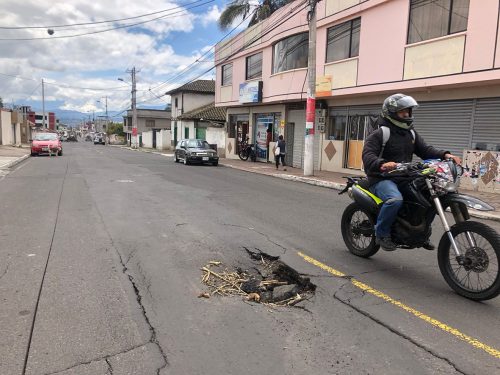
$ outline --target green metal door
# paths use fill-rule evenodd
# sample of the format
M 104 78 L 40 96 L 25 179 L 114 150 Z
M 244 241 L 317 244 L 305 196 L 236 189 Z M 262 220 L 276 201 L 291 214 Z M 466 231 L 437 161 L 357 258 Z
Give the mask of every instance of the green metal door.
M 199 139 L 206 140 L 206 128 L 196 128 L 196 138 Z
M 185 137 L 184 137 L 185 139 L 189 139 L 189 128 L 187 127 L 185 127 Z
M 174 146 L 178 145 L 177 144 L 177 127 L 175 123 L 174 125 Z

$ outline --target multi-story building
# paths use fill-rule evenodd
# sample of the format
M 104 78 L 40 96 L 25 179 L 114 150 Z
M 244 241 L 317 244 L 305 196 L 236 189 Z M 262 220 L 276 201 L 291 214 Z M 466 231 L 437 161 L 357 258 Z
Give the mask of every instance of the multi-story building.
M 382 102 L 388 95 L 399 92 L 411 95 L 421 104 L 415 112 L 415 128 L 429 144 L 460 154 L 467 149 L 500 151 L 500 77 L 499 18 L 500 0 L 325 0 L 317 3 L 316 42 L 317 106 L 314 156 L 316 169 L 335 171 L 362 168 L 361 153 L 363 143 L 381 109 Z M 216 106 L 226 106 L 228 126 L 226 149 L 226 157 L 237 157 L 237 143 L 247 135 L 257 143 L 259 159 L 266 160 L 266 131 L 271 130 L 274 142 L 278 134 L 284 134 L 288 145 L 289 160 L 295 167 L 302 167 L 305 129 L 305 104 L 307 92 L 308 34 L 307 3 L 297 0 L 274 13 L 270 18 L 217 45 L 216 50 Z
M 171 96 L 171 104 L 173 127 L 173 133 L 172 142 L 174 147 L 179 139 L 196 138 L 203 138 L 206 131 L 207 123 L 201 122 L 194 122 L 190 119 L 183 118 L 179 117 L 184 114 L 204 107 L 208 105 L 213 104 L 215 92 L 215 81 L 211 80 L 196 80 L 169 91 L 166 94 Z
M 43 128 L 44 122 L 43 120 L 44 116 L 43 112 L 35 112 L 30 109 L 27 113 L 27 117 L 30 122 L 35 124 L 35 128 Z M 45 112 L 45 128 L 52 130 L 57 130 L 57 124 L 56 117 L 54 112 Z M 24 108 L 30 108 L 28 107 L 21 107 Z
M 142 133 L 152 131 L 153 137 L 152 141 L 154 145 L 153 147 L 156 147 L 156 132 L 162 130 L 171 130 L 171 112 L 167 110 L 147 109 L 137 109 L 137 128 L 139 144 L 142 144 Z M 127 145 L 131 143 L 132 129 L 132 110 L 127 110 L 127 115 L 123 117 L 123 130 L 126 134 Z

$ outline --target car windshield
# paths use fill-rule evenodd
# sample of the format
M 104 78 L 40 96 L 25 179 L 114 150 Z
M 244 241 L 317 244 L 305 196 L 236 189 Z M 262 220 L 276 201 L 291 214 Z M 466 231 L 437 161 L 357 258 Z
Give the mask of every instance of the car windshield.
M 191 140 L 187 141 L 187 146 L 189 148 L 195 148 L 206 149 L 210 149 L 210 147 L 207 141 L 199 140 Z
M 57 140 L 57 136 L 56 134 L 46 133 L 39 134 L 41 133 L 34 135 L 34 140 L 44 141 L 51 140 Z

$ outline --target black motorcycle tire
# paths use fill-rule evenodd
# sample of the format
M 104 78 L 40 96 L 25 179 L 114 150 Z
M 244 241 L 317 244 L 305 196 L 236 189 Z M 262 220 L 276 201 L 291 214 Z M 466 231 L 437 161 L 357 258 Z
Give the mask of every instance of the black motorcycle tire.
M 357 203 L 353 202 L 344 210 L 341 221 L 341 232 L 345 243 L 351 253 L 359 257 L 368 258 L 378 252 L 380 246 L 376 244 L 374 228 L 376 221 L 374 215 L 368 212 L 358 205 Z M 371 236 L 370 242 L 364 247 L 358 247 L 354 240 L 351 228 L 351 224 L 353 217 L 356 212 L 362 212 L 368 219 L 370 227 L 373 228 L 373 233 Z
M 500 269 L 497 269 L 497 274 L 495 279 L 491 286 L 484 290 L 472 291 L 465 288 L 456 279 L 451 267 L 449 255 L 453 250 L 449 238 L 445 232 L 440 241 L 438 251 L 438 262 L 440 270 L 447 284 L 456 292 L 460 295 L 466 298 L 477 301 L 482 301 L 494 298 L 500 294 Z M 471 232 L 476 233 L 484 238 L 492 247 L 496 255 L 496 264 L 500 264 L 500 235 L 494 230 L 485 224 L 473 221 L 466 221 L 454 225 L 450 228 L 454 239 L 460 234 L 466 232 Z M 489 261 L 493 263 L 494 259 Z
M 249 156 L 249 152 L 247 152 L 247 151 L 243 149 L 239 151 L 238 155 L 240 159 L 244 161 L 248 160 Z

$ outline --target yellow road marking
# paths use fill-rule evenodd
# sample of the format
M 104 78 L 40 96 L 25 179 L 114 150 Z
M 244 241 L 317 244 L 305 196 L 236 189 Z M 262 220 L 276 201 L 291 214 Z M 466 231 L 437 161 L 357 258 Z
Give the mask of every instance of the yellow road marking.
M 405 311 L 441 330 L 446 332 L 475 347 L 484 351 L 494 357 L 500 359 L 500 350 L 494 348 L 479 341 L 479 340 L 469 336 L 452 327 L 421 312 L 411 307 L 406 305 L 400 301 L 394 299 L 386 294 L 375 289 L 351 277 L 350 281 L 353 285 L 366 292 L 384 300 L 389 303 L 400 308 Z M 322 263 L 315 259 L 300 252 L 297 254 L 305 260 L 305 261 L 318 267 L 338 277 L 345 277 L 345 274 L 336 270 L 329 266 Z

